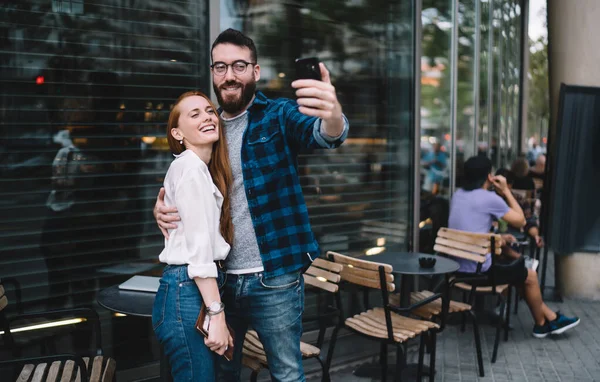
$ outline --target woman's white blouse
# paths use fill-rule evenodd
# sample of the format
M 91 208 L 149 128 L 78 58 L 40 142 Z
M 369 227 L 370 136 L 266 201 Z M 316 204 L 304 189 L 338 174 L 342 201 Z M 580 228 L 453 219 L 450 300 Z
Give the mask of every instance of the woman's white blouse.
M 165 196 L 165 205 L 170 206 L 176 206 L 181 220 L 177 223 L 178 227 L 169 231 L 169 239 L 165 239 L 165 247 L 159 257 L 159 261 L 172 265 L 188 264 L 188 274 L 190 278 L 198 277 L 202 278 L 217 277 L 217 270 L 214 260 L 225 260 L 231 247 L 224 239 L 220 233 L 220 219 L 223 196 L 213 182 L 207 165 L 191 150 L 184 150 L 171 164 L 164 180 Z

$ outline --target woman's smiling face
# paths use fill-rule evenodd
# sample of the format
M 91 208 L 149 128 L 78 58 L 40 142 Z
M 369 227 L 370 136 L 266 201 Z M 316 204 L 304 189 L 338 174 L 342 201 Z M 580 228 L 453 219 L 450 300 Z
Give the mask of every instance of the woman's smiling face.
M 176 106 L 179 110 L 180 114 L 177 128 L 171 129 L 171 134 L 178 140 L 183 140 L 186 148 L 190 148 L 190 145 L 197 147 L 202 147 L 207 145 L 211 145 L 219 139 L 219 120 L 217 112 L 204 97 L 195 95 L 185 98 Z

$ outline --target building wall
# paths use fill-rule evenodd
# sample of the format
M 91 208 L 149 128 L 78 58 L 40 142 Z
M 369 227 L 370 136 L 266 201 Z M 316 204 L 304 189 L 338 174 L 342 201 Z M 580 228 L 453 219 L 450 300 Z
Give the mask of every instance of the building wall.
M 564 83 L 569 85 L 600 86 L 600 71 L 597 66 L 600 61 L 600 50 L 595 46 L 600 30 L 598 22 L 600 18 L 600 3 L 596 0 L 579 0 L 575 3 L 562 0 L 548 0 L 549 67 L 551 98 L 552 123 L 550 136 L 555 136 L 560 84 Z M 600 300 L 600 283 L 597 276 L 600 269 L 600 256 L 592 253 L 574 253 L 561 258 L 556 271 L 560 280 L 561 290 L 564 295 Z M 551 142 L 552 146 L 557 142 Z

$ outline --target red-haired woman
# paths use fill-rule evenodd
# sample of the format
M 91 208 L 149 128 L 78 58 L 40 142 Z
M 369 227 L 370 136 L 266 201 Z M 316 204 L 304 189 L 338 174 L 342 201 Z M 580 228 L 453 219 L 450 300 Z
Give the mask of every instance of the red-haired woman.
M 165 198 L 166 205 L 177 207 L 181 218 L 175 229 L 169 230 L 164 249 L 160 255 L 159 260 L 166 264 L 154 305 L 152 317 L 153 328 L 170 362 L 172 376 L 175 381 L 215 381 L 215 359 L 233 345 L 225 320 L 224 307 L 220 298 L 219 287 L 224 284 L 226 275 L 217 265 L 228 256 L 233 237 L 233 228 L 229 208 L 229 188 L 232 182 L 225 137 L 215 105 L 202 93 L 193 90 L 180 96 L 170 114 L 167 127 L 167 138 L 171 149 L 176 158 L 171 164 L 164 180 Z M 210 320 L 209 337 L 205 340 L 194 327 L 202 302 L 207 306 Z

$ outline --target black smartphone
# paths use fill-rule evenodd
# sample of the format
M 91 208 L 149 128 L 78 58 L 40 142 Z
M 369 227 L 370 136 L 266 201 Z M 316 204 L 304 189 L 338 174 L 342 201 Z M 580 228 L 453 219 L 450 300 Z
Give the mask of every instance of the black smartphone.
M 310 79 L 321 80 L 321 74 L 320 70 L 319 61 L 316 57 L 309 57 L 307 58 L 297 58 L 295 61 L 296 75 L 296 79 Z

